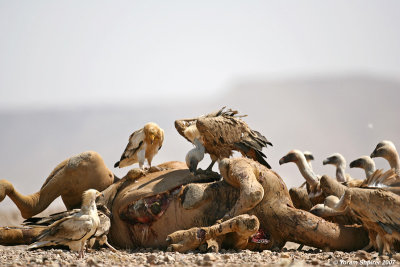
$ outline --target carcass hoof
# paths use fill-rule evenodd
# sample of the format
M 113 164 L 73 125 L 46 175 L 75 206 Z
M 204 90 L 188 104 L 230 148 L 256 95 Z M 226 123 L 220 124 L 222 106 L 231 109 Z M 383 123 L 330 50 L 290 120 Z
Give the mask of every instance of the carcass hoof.
M 146 171 L 149 173 L 159 172 L 164 170 L 166 169 L 158 166 L 152 166 Z
M 203 253 L 218 253 L 220 248 L 220 244 L 219 244 L 218 240 L 214 239 L 209 239 L 199 247 L 199 251 Z
M 169 244 L 168 251 L 185 252 L 191 250 L 195 250 L 208 241 L 209 241 L 203 249 L 208 248 L 212 250 L 219 250 L 219 244 L 224 239 L 226 234 L 230 233 L 235 234 L 230 237 L 231 247 L 239 249 L 244 249 L 248 242 L 249 238 L 257 232 L 259 228 L 259 222 L 257 217 L 243 214 L 226 221 L 220 224 L 216 224 L 208 227 L 202 227 L 200 228 L 196 227 L 186 230 L 177 231 L 169 235 L 165 241 Z

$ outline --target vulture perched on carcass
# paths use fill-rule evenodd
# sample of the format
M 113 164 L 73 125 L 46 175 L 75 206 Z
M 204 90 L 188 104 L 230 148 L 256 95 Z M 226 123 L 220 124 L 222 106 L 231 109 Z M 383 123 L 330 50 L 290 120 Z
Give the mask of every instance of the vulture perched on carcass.
M 178 120 L 175 121 L 175 126 L 178 132 L 189 141 L 195 145 L 195 149 L 190 150 L 186 158 L 186 163 L 191 171 L 195 172 L 204 152 L 209 153 L 212 161 L 206 171 L 210 171 L 216 161 L 224 158 L 228 158 L 232 155 L 234 150 L 239 152 L 244 156 L 254 160 L 269 168 L 272 168 L 265 160 L 266 156 L 261 150 L 268 145 L 272 145 L 264 136 L 257 131 L 253 130 L 240 118 L 245 116 L 239 116 L 237 111 L 230 109 L 226 111 L 224 107 L 218 111 L 195 118 Z

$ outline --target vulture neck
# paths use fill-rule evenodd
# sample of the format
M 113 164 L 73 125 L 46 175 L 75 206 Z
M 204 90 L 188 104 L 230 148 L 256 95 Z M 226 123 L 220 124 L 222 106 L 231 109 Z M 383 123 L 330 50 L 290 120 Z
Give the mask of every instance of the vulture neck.
M 376 170 L 375 165 L 373 161 L 369 162 L 366 162 L 365 168 L 364 168 L 367 180 L 368 179 L 369 179 L 375 171 Z
M 87 213 L 96 211 L 97 212 L 96 204 L 95 203 L 95 199 L 91 199 L 84 201 L 82 204 L 81 208 L 81 212 L 87 214 Z
M 308 164 L 311 170 L 312 170 L 312 165 L 311 160 L 307 160 L 307 164 Z
M 396 174 L 400 176 L 400 161 L 399 156 L 396 150 L 394 149 L 390 149 L 388 152 L 386 159 L 387 159 L 389 163 L 391 168 L 394 169 Z
M 336 178 L 338 182 L 345 182 L 347 180 L 346 177 L 345 169 L 346 167 L 346 163 L 344 162 L 342 162 L 337 165 L 336 174 Z
M 343 212 L 346 210 L 350 203 L 351 199 L 351 195 L 349 192 L 345 191 L 345 193 L 340 197 L 342 198 L 338 199 L 336 198 L 333 202 L 332 200 L 333 207 L 332 207 L 335 211 L 339 212 Z
M 314 173 L 304 157 L 300 157 L 300 159 L 296 161 L 296 163 L 302 175 L 305 179 L 308 184 L 313 187 L 317 185 L 318 183 L 318 179 L 316 175 Z
M 198 161 L 201 161 L 204 157 L 205 152 L 205 148 L 201 142 L 196 138 L 195 137 L 194 142 L 195 148 L 193 149 L 195 154 Z

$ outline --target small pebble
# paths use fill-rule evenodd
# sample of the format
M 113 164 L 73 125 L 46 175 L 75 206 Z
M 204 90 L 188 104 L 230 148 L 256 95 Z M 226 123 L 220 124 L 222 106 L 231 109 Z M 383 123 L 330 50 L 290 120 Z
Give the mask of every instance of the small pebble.
M 213 254 L 209 253 L 205 255 L 203 259 L 206 261 L 214 261 L 218 258 Z

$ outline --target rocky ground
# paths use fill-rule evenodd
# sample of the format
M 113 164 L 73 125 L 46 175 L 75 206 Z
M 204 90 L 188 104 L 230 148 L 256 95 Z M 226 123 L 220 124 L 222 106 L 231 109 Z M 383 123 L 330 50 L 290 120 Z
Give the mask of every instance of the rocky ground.
M 310 248 L 305 248 L 301 251 L 296 251 L 297 244 L 290 243 L 281 252 L 263 251 L 262 252 L 223 250 L 219 253 L 211 253 L 203 254 L 195 252 L 183 253 L 166 252 L 162 251 L 149 249 L 131 250 L 119 250 L 116 254 L 107 249 L 95 250 L 87 253 L 83 259 L 77 259 L 77 253 L 59 249 L 54 249 L 27 251 L 25 246 L 18 246 L 10 247 L 0 246 L 0 266 L 36 266 L 40 265 L 51 266 L 149 266 L 153 265 L 164 266 L 306 266 L 319 265 L 323 266 L 350 265 L 400 265 L 400 253 L 394 255 L 390 258 L 387 256 L 380 257 L 376 252 L 370 253 L 359 251 L 350 253 L 338 252 L 325 252 Z
M 164 266 L 310 266 L 314 265 L 329 266 L 343 266 L 356 265 L 371 266 L 376 265 L 389 266 L 400 265 L 400 253 L 392 255 L 392 257 L 384 256 L 379 256 L 377 252 L 368 253 L 364 251 L 359 251 L 348 253 L 338 251 L 332 252 L 326 252 L 316 249 L 308 247 L 304 247 L 301 251 L 296 251 L 299 245 L 294 243 L 288 243 L 281 252 L 266 251 L 258 252 L 247 251 L 221 250 L 220 253 L 209 253 L 205 254 L 197 252 L 183 253 L 174 253 L 150 249 L 128 250 L 119 250 L 118 253 L 114 253 L 107 249 L 95 250 L 87 253 L 83 259 L 78 259 L 77 253 L 59 249 L 52 249 L 29 251 L 25 250 L 27 246 L 0 246 L 0 266 L 96 266 L 149 266 L 153 265 Z M 19 225 L 23 220 L 17 212 L 0 212 L 0 226 L 13 225 Z M 43 216 L 59 211 L 50 209 L 40 214 Z

